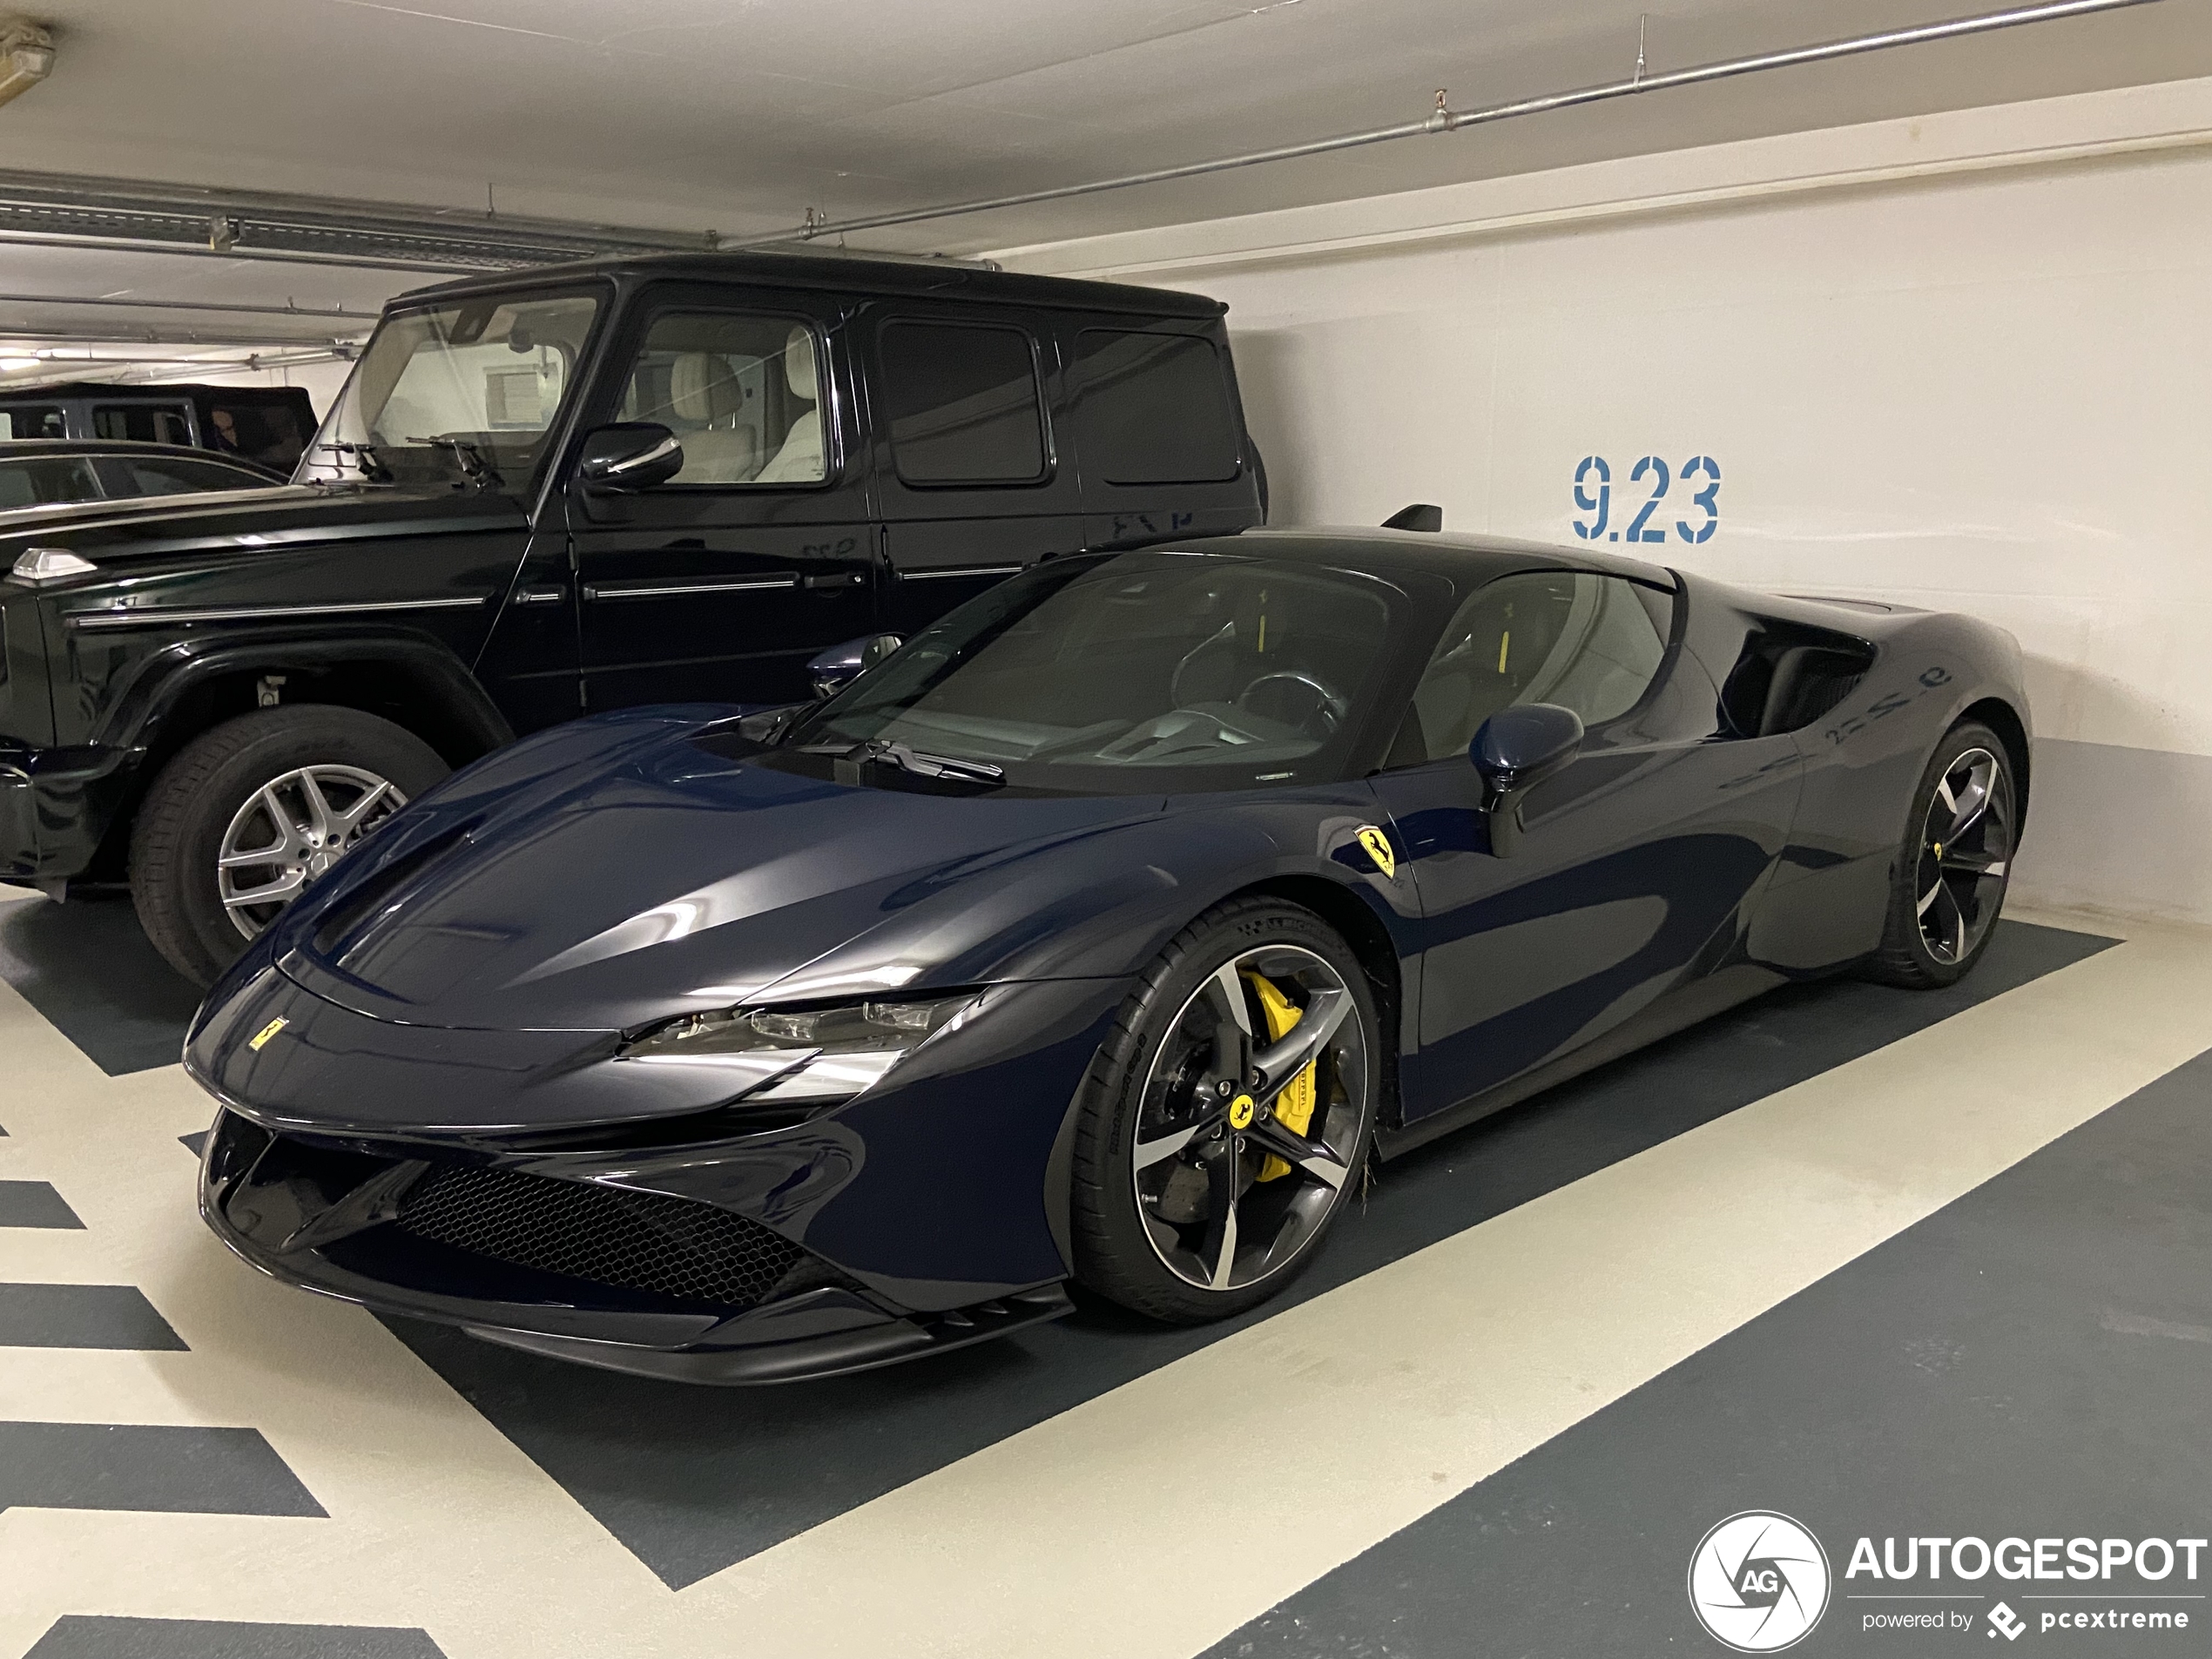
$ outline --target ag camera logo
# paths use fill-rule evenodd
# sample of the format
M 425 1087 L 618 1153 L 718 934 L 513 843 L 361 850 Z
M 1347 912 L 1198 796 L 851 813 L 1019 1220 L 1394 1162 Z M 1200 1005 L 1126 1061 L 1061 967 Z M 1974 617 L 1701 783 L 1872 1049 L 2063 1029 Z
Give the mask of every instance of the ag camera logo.
M 1825 1551 L 1809 1529 L 1790 1517 L 1771 1512 L 1747 1511 L 1725 1519 L 1705 1534 L 1693 1554 L 1689 1575 L 1689 1595 L 1694 1613 L 1710 1636 L 1736 1651 L 1759 1654 L 1778 1652 L 1797 1643 L 1816 1627 L 1829 1602 L 1832 1578 Z

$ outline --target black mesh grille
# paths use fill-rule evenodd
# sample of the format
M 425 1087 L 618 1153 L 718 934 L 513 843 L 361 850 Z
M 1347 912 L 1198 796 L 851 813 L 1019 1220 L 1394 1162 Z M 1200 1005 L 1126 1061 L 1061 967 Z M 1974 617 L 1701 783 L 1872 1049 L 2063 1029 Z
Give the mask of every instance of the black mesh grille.
M 513 1264 L 732 1310 L 750 1308 L 789 1278 L 821 1282 L 836 1276 L 805 1250 L 753 1222 L 702 1203 L 493 1169 L 449 1166 L 434 1170 L 408 1195 L 395 1222 L 406 1232 Z M 792 1274 L 800 1265 L 822 1271 Z

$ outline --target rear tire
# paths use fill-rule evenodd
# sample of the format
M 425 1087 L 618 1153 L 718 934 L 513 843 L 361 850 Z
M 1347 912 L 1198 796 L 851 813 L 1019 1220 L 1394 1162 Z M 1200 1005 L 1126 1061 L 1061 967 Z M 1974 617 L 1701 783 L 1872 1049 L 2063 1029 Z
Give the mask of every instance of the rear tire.
M 1973 968 L 1988 948 L 2007 888 L 2018 824 L 2014 760 L 2000 735 L 1986 725 L 1970 720 L 1953 726 L 1936 746 L 1912 797 L 1905 835 L 1894 863 L 1884 940 L 1863 971 L 1871 980 L 1912 988 L 1938 988 L 1955 983 Z
M 1202 915 L 1172 941 L 1129 995 L 1086 1080 L 1076 1138 L 1072 1214 L 1076 1276 L 1091 1289 L 1134 1311 L 1175 1324 L 1199 1323 L 1238 1313 L 1277 1294 L 1309 1261 L 1361 1178 L 1375 1120 L 1382 1065 L 1373 995 L 1356 954 L 1312 913 L 1277 900 L 1233 900 Z M 1319 1046 L 1293 1055 L 1301 1023 Z M 1276 1050 L 1273 1079 L 1258 1076 L 1269 1049 Z
M 219 869 L 226 836 L 243 835 L 257 842 L 279 833 L 273 826 L 247 822 L 248 809 L 263 791 L 303 774 L 331 783 L 322 796 L 339 821 L 353 806 L 367 801 L 359 823 L 331 834 L 309 827 L 316 845 L 251 872 L 257 878 L 299 866 L 301 885 L 346 852 L 388 813 L 438 782 L 450 770 L 435 751 L 400 725 L 356 710 L 334 705 L 305 705 L 254 711 L 212 728 L 191 741 L 163 767 L 139 807 L 132 833 L 129 862 L 134 906 L 149 940 L 179 974 L 203 989 L 212 982 L 292 895 L 257 906 L 226 903 Z

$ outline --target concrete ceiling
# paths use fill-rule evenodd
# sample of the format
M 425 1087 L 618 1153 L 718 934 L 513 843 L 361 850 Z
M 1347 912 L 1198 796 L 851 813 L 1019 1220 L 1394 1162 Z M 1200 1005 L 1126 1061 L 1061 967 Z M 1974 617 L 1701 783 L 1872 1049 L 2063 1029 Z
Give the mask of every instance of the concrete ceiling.
M 1420 118 L 1441 86 L 1459 107 L 1619 78 L 1634 64 L 1641 0 L 53 0 L 38 11 L 60 48 L 53 78 L 0 111 L 0 154 L 8 167 L 462 206 L 556 217 L 762 236 L 795 226 L 810 206 L 833 218 L 1043 187 Z M 1365 195 L 1791 131 L 2212 73 L 2212 0 L 2163 0 L 2135 9 L 1579 109 L 1460 134 L 872 234 L 867 245 L 960 252 Z M 364 308 L 420 280 L 392 273 L 15 247 L 0 262 L 0 291 L 209 299 Z M 1653 71 L 1986 10 L 1997 0 L 1658 0 L 1647 25 Z M 0 325 L 85 327 L 91 313 L 0 302 Z M 328 331 L 274 320 L 268 337 L 297 340 Z

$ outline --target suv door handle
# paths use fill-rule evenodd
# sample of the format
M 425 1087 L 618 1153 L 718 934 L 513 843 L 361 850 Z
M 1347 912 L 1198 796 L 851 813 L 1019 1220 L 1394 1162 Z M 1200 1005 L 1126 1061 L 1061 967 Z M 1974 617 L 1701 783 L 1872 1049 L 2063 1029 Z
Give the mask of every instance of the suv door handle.
M 555 604 L 562 602 L 566 597 L 566 588 L 558 586 L 521 589 L 514 595 L 511 604 L 518 606 Z
M 861 572 L 846 571 L 808 576 L 804 578 L 804 586 L 810 590 L 830 590 L 860 586 L 866 579 Z

